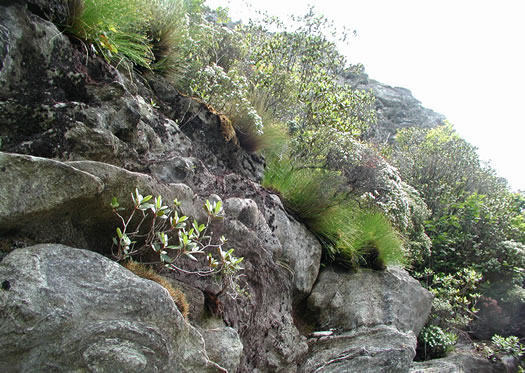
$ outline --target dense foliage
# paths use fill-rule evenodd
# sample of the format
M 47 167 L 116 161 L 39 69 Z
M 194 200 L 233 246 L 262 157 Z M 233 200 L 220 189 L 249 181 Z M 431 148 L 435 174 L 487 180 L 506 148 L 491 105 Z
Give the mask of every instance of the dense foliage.
M 340 77 L 359 66 L 350 66 L 336 48 L 336 41 L 345 38 L 324 18 L 310 10 L 306 15 L 283 22 L 275 17 L 265 17 L 247 24 L 231 23 L 225 9 L 209 10 L 202 0 L 69 0 L 70 19 L 63 29 L 85 43 L 87 51 L 94 51 L 119 68 L 162 72 L 181 92 L 198 97 L 232 121 L 241 145 L 249 151 L 264 150 L 268 165 L 263 185 L 279 193 L 286 207 L 309 227 L 324 245 L 326 259 L 350 266 L 363 265 L 382 268 L 385 263 L 402 262 L 405 253 L 407 267 L 435 296 L 432 316 L 420 337 L 425 358 L 440 356 L 449 351 L 456 338 L 453 334 L 505 308 L 515 310 L 525 302 L 525 194 L 512 192 L 490 167 L 481 162 L 474 147 L 458 135 L 450 124 L 430 129 L 408 128 L 399 131 L 393 142 L 379 151 L 363 140 L 367 127 L 375 121 L 372 93 L 353 89 Z M 476 316 L 478 299 L 488 299 L 487 305 Z M 122 245 L 125 235 L 118 237 L 119 255 L 127 255 Z
M 523 193 L 512 193 L 504 182 L 491 168 L 480 161 L 475 148 L 459 136 L 449 124 L 432 129 L 410 128 L 402 130 L 397 134 L 395 143 L 388 149 L 389 159 L 400 171 L 402 178 L 417 189 L 430 209 L 431 215 L 425 222 L 425 230 L 432 243 L 432 250 L 421 252 L 412 257 L 412 268 L 416 277 L 424 278 L 424 283 L 436 296 L 429 324 L 441 327 L 446 332 L 472 329 L 479 336 L 485 338 L 492 333 L 521 333 L 512 322 L 513 314 L 517 316 L 524 301 L 525 262 Z M 482 292 L 484 296 L 481 302 L 476 302 Z

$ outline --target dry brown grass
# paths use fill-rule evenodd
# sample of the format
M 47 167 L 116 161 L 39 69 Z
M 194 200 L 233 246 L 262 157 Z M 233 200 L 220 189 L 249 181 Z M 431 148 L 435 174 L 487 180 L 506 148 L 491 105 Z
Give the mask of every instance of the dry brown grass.
M 173 287 L 169 281 L 165 278 L 159 275 L 152 269 L 145 266 L 140 263 L 133 261 L 129 261 L 124 264 L 124 267 L 136 274 L 137 276 L 154 281 L 161 285 L 167 290 L 185 319 L 189 318 L 188 317 L 190 307 L 183 292 L 179 289 Z

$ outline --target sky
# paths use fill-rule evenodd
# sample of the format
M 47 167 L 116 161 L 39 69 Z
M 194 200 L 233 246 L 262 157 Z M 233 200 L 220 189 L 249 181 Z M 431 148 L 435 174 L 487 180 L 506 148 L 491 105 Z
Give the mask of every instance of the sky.
M 232 20 L 247 19 L 254 14 L 252 10 L 266 10 L 272 15 L 285 17 L 291 14 L 301 15 L 306 13 L 308 5 L 313 5 L 317 14 L 321 14 L 334 21 L 337 27 L 357 31 L 342 51 L 351 63 L 362 63 L 369 77 L 388 85 L 407 88 L 426 107 L 446 116 L 461 136 L 477 147 L 481 159 L 489 162 L 499 175 L 507 179 L 513 190 L 525 190 L 525 93 L 525 20 L 525 0 L 359 0 L 312 0 L 308 2 L 295 0 L 206 0 L 209 7 L 229 7 Z

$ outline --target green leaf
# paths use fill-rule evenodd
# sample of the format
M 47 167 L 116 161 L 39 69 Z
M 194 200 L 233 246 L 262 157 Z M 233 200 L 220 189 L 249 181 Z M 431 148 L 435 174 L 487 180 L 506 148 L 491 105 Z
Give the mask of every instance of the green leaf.
M 120 207 L 118 206 L 120 206 L 116 197 L 113 197 L 111 202 L 110 204 L 113 209 L 116 209 Z
M 214 212 L 215 215 L 221 214 L 220 213 L 222 209 L 222 200 L 221 202 L 220 200 L 215 203 Z
M 187 252 L 184 254 L 190 258 L 190 259 L 194 261 L 198 261 L 193 255 L 188 252 Z
M 166 263 L 170 263 L 170 264 L 174 262 L 174 259 L 169 256 L 169 255 L 161 253 L 160 256 L 161 261 Z

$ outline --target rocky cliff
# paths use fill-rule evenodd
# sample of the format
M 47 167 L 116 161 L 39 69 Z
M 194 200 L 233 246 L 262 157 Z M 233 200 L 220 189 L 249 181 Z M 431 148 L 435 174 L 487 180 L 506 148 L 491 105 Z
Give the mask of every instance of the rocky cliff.
M 401 268 L 394 267 L 381 271 L 363 270 L 347 272 L 320 266 L 322 246 L 306 228 L 286 211 L 278 196 L 266 190 L 259 184 L 265 160 L 242 149 L 228 121 L 200 102 L 180 94 L 160 76 L 117 70 L 85 50 L 83 45 L 62 35 L 51 21 L 65 18 L 60 2 L 44 2 L 33 0 L 0 5 L 0 238 L 1 250 L 0 275 L 0 372 L 408 372 L 415 354 L 416 338 L 429 313 L 432 296 Z M 190 305 L 189 319 L 184 318 L 166 289 L 154 282 L 136 276 L 112 260 L 112 239 L 119 221 L 109 208 L 112 197 L 118 197 L 124 210 L 133 208 L 126 200 L 136 187 L 144 194 L 162 195 L 166 201 L 179 199 L 181 212 L 202 222 L 206 217 L 201 207 L 206 199 L 223 202 L 225 218 L 210 225 L 214 237 L 225 236 L 237 255 L 244 258 L 241 282 L 245 292 L 235 297 L 223 292 L 215 279 L 159 269 L 166 278 L 185 293 Z
M 392 87 L 372 79 L 363 71 L 348 71 L 344 77 L 345 81 L 351 84 L 354 88 L 368 91 L 371 90 L 376 98 L 375 106 L 376 110 L 377 123 L 370 128 L 367 134 L 367 138 L 376 143 L 385 143 L 391 140 L 398 130 L 407 127 L 414 127 L 433 128 L 443 123 L 446 118 L 442 115 L 422 106 L 420 102 L 416 99 L 408 89 L 399 87 Z

